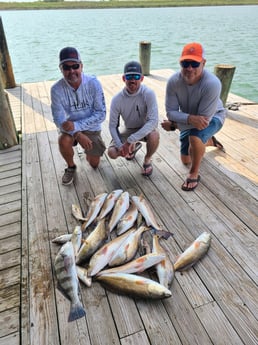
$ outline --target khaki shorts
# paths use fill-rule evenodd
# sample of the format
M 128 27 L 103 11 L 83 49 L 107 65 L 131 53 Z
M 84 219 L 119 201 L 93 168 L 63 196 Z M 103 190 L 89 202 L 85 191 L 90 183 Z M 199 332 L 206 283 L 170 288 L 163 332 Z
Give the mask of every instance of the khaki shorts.
M 102 156 L 106 149 L 105 143 L 104 142 L 101 136 L 101 131 L 81 131 L 81 132 L 89 137 L 93 144 L 93 148 L 90 150 L 84 150 L 86 154 L 88 154 L 92 156 Z M 78 142 L 75 139 L 73 146 L 76 146 Z

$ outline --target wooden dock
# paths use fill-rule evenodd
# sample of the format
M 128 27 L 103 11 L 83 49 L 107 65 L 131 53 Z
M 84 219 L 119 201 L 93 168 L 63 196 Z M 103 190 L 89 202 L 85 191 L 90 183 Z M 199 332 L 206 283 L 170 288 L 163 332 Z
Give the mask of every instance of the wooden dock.
M 258 345 L 258 239 L 258 106 L 240 97 L 230 94 L 227 101 L 241 105 L 237 111 L 229 110 L 225 125 L 216 137 L 225 145 L 226 154 L 215 148 L 208 148 L 201 169 L 201 181 L 195 192 L 185 192 L 180 189 L 188 170 L 180 163 L 178 131 L 167 133 L 160 128 L 161 139 L 159 148 L 153 158 L 154 172 L 150 178 L 144 178 L 140 173 L 145 147 L 138 152 L 135 160 L 131 162 L 121 158 L 113 161 L 105 154 L 98 169 L 94 170 L 89 167 L 82 152 L 75 148 L 76 163 L 78 168 L 77 180 L 70 186 L 63 186 L 60 179 L 66 166 L 58 150 L 57 131 L 52 119 L 50 107 L 50 88 L 53 82 L 26 83 L 8 92 L 17 127 L 22 133 L 22 144 L 0 152 L 0 268 L 1 272 L 0 333 L 0 345 L 195 345 Z M 177 271 L 171 287 L 172 297 L 162 300 L 150 300 L 136 299 L 107 291 L 95 281 L 90 289 L 80 283 L 80 294 L 87 313 L 86 317 L 71 323 L 67 322 L 69 303 L 56 288 L 56 281 L 53 275 L 53 262 L 60 247 L 50 241 L 57 236 L 72 231 L 77 224 L 71 213 L 71 204 L 79 204 L 83 211 L 87 211 L 86 199 L 102 192 L 109 192 L 118 188 L 129 191 L 130 195 L 144 195 L 151 205 L 159 223 L 175 235 L 162 243 L 168 250 L 172 261 L 202 232 L 207 231 L 212 234 L 211 246 L 206 256 L 190 270 L 182 274 Z M 159 102 L 160 121 L 165 118 L 164 99 L 167 78 L 172 74 L 172 70 L 159 70 L 146 77 L 144 83 L 155 90 Z M 99 76 L 103 86 L 108 110 L 111 98 L 123 85 L 120 75 Z M 107 145 L 110 140 L 107 118 L 103 128 L 103 136 Z

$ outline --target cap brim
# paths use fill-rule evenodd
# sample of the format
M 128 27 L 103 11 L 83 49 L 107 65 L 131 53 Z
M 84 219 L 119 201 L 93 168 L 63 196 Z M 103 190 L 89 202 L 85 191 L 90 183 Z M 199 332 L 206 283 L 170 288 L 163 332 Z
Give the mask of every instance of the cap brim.
M 186 60 L 190 60 L 198 62 L 200 62 L 204 59 L 202 57 L 198 57 L 193 55 L 185 55 L 181 57 L 179 61 L 181 62 L 182 61 Z
M 61 60 L 59 64 L 60 65 L 64 64 L 63 63 L 71 61 L 72 62 L 81 63 L 81 61 L 77 59 L 73 58 L 69 58 L 67 59 Z
M 142 73 L 138 72 L 128 72 L 124 73 L 124 75 L 142 75 Z

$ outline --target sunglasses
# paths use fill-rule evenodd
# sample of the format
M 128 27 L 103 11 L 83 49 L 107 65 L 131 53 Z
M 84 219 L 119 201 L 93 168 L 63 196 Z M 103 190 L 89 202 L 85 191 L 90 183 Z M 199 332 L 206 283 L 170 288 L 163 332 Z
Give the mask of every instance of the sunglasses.
M 62 69 L 65 71 L 75 70 L 79 69 L 80 65 L 79 63 L 71 65 L 64 64 L 62 65 Z
M 193 68 L 198 68 L 200 66 L 200 62 L 194 61 L 181 61 L 181 63 L 180 63 L 183 68 L 188 68 L 190 66 Z
M 141 78 L 141 74 L 127 74 L 126 76 L 125 74 L 125 79 L 128 81 L 133 79 L 136 80 L 140 80 Z

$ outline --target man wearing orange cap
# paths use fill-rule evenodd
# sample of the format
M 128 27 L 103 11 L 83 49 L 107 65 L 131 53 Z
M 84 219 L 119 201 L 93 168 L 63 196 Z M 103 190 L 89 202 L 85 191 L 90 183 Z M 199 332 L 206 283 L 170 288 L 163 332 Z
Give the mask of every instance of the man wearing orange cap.
M 206 146 L 214 146 L 224 151 L 223 145 L 217 141 L 214 135 L 222 128 L 226 115 L 226 111 L 220 98 L 221 86 L 220 80 L 212 73 L 204 69 L 205 63 L 204 49 L 200 43 L 193 42 L 184 46 L 180 59 L 181 71 L 172 75 L 167 82 L 165 103 L 167 116 L 168 120 L 163 121 L 162 126 L 166 131 L 180 129 L 181 155 L 181 159 L 184 165 L 190 165 L 190 170 L 187 178 L 181 187 L 185 191 L 193 191 L 197 186 L 200 179 L 199 171 L 201 162 L 204 155 Z

